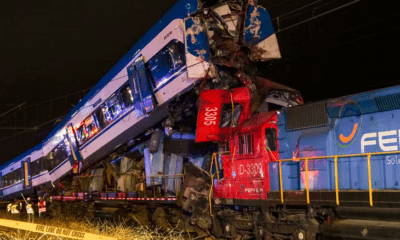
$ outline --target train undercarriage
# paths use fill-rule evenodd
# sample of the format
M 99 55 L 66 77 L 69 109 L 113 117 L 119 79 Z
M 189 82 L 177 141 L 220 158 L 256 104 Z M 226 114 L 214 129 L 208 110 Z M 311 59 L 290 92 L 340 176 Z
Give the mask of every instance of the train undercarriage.
M 268 200 L 218 199 L 210 199 L 211 175 L 203 169 L 197 167 L 188 162 L 183 170 L 183 174 L 175 177 L 183 179 L 181 191 L 173 193 L 162 190 L 163 186 L 155 186 L 139 192 L 122 192 L 109 189 L 105 192 L 76 192 L 72 191 L 62 196 L 53 195 L 50 199 L 51 205 L 49 211 L 53 217 L 60 217 L 66 219 L 111 219 L 131 225 L 148 227 L 152 229 L 184 231 L 188 234 L 188 238 L 219 239 L 293 240 L 320 239 L 399 239 L 400 227 L 400 212 L 394 200 L 400 198 L 399 192 L 378 191 L 374 193 L 376 199 L 374 208 L 369 207 L 368 191 L 349 191 L 341 193 L 341 204 L 337 207 L 335 194 L 328 191 L 310 191 L 310 204 L 307 204 L 306 191 L 284 191 L 284 205 L 279 191 L 270 191 Z

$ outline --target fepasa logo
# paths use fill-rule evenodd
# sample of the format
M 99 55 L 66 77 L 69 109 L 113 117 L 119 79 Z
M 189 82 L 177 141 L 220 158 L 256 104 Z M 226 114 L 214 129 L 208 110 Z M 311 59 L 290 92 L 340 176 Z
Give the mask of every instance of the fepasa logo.
M 359 106 L 354 102 L 350 102 L 343 105 L 340 110 L 339 114 L 339 118 L 336 123 L 336 135 L 337 141 L 339 146 L 343 147 L 347 147 L 351 145 L 357 137 L 359 132 L 361 128 L 362 121 L 361 114 L 361 110 Z
M 383 151 L 398 151 L 399 147 L 399 142 L 400 130 L 388 130 L 390 131 L 373 132 L 364 134 L 361 139 L 361 152 L 365 154 L 365 150 L 366 146 L 372 146 L 379 145 L 379 148 Z

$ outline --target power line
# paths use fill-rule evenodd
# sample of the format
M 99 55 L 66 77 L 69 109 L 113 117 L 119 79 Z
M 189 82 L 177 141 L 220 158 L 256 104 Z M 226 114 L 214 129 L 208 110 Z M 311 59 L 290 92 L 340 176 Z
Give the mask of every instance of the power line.
M 372 33 L 374 34 L 367 35 L 348 41 L 332 46 L 327 47 L 314 50 L 314 51 L 311 52 L 317 52 L 325 50 L 329 48 L 334 48 L 352 43 L 358 41 L 371 37 L 385 33 L 389 31 L 394 30 L 400 28 L 400 26 L 396 26 L 398 27 L 388 29 L 383 31 Z M 361 28 L 367 26 L 374 24 L 374 23 L 382 21 L 400 15 L 400 13 L 396 14 L 395 14 L 388 17 L 382 18 L 378 20 L 347 30 L 340 32 L 336 34 L 329 35 L 326 39 L 339 35 L 346 32 L 350 32 Z M 293 56 L 281 59 L 281 61 L 290 61 L 296 58 L 308 55 L 311 53 L 307 53 L 305 54 L 300 54 Z
M 16 127 L 15 127 L 0 127 L 0 130 L 35 130 L 37 129 L 33 127 L 33 128 Z
M 341 9 L 356 3 L 362 1 L 360 0 L 355 0 L 351 2 L 340 6 L 317 15 L 307 19 L 299 22 L 283 29 L 278 29 L 278 31 L 276 33 L 282 32 L 297 26 L 307 22 L 318 18 L 323 16 Z M 315 10 L 319 7 L 317 7 L 312 10 Z M 279 22 L 278 25 L 279 27 Z
M 0 117 L 2 117 L 9 113 L 10 112 L 17 108 L 20 108 L 23 104 L 24 106 L 25 102 L 15 107 L 0 115 Z

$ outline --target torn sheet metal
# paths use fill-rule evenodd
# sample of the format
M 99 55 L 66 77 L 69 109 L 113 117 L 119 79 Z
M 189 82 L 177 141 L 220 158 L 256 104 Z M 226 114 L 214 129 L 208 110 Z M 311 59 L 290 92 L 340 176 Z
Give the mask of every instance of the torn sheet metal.
M 190 211 L 193 215 L 192 219 L 194 223 L 204 229 L 209 229 L 211 226 L 211 221 L 209 200 L 209 196 L 211 185 L 211 178 L 210 174 L 202 169 L 197 167 L 190 162 L 184 165 L 184 169 L 183 171 L 185 180 L 183 184 L 182 192 L 178 200 L 178 204 L 186 211 Z
M 94 177 L 93 178 L 90 185 L 90 191 L 93 192 L 98 192 L 102 191 L 104 185 L 104 181 L 103 174 L 105 169 L 103 168 L 98 168 L 100 169 L 93 170 L 92 175 L 96 176 Z
M 230 9 L 228 4 L 226 4 L 215 8 L 212 10 L 216 13 L 224 20 L 226 24 L 228 29 L 227 29 L 232 35 L 236 34 L 238 25 L 238 21 L 239 19 L 238 15 L 232 15 L 232 11 Z M 220 26 L 220 28 L 223 28 L 223 26 Z M 222 17 L 225 16 L 227 17 Z
M 204 77 L 208 69 L 210 58 L 208 40 L 205 27 L 202 20 L 198 17 L 189 17 L 185 19 L 185 27 L 186 49 L 186 60 L 188 76 L 189 79 L 196 79 Z
M 148 147 L 144 149 L 145 170 L 146 176 L 146 186 L 148 187 L 152 186 L 152 180 L 150 177 L 157 175 L 163 175 L 164 159 L 163 147 L 163 143 L 160 143 L 158 152 L 154 153 L 150 153 L 150 151 Z M 154 184 L 157 185 L 161 185 L 162 183 L 162 178 L 154 178 Z M 163 140 L 163 136 L 161 140 L 162 142 Z
M 250 1 L 247 11 L 246 16 L 244 36 L 244 40 L 245 44 L 252 48 L 251 60 L 266 60 L 277 59 L 281 58 L 281 54 L 279 48 L 276 35 L 273 26 L 269 12 L 264 8 L 260 6 L 255 4 L 254 1 Z
M 169 154 L 165 155 L 164 170 L 164 174 L 168 176 L 170 176 L 165 179 L 166 188 L 168 192 L 172 192 L 173 193 L 177 190 L 178 192 L 180 191 L 179 187 L 181 184 L 181 178 L 180 178 L 171 177 L 178 174 L 181 174 L 182 170 L 183 157 L 172 153 L 173 154 Z M 178 189 L 175 189 L 176 186 Z

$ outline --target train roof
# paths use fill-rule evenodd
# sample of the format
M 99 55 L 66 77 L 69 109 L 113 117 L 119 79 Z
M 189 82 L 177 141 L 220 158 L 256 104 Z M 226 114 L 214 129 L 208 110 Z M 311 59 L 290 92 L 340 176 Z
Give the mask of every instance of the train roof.
M 197 11 L 198 5 L 198 0 L 179 0 L 159 19 L 155 25 L 148 30 L 120 60 L 106 74 L 89 92 L 68 114 L 47 136 L 43 142 L 46 142 L 50 139 L 71 120 L 74 115 L 89 101 L 115 77 L 129 62 L 133 60 L 137 53 L 142 49 L 166 27 L 169 23 L 175 19 L 182 19 L 186 17 L 193 12 Z

